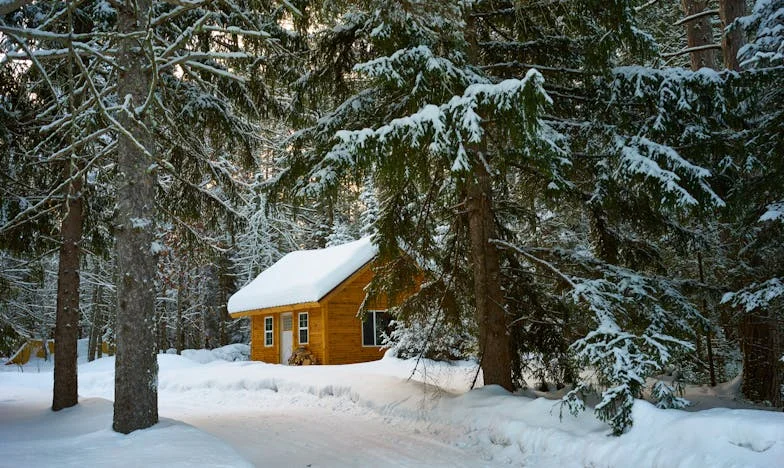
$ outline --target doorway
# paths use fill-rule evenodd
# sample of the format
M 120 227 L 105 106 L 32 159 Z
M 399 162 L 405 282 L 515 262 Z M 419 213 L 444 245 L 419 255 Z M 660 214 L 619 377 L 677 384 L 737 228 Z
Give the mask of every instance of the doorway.
M 288 365 L 289 358 L 292 356 L 293 348 L 292 313 L 286 313 L 281 315 L 280 357 L 280 363 L 284 365 Z

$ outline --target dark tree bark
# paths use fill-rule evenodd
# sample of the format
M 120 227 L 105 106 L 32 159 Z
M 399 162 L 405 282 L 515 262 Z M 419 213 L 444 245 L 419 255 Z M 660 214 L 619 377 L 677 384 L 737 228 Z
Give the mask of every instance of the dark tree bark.
M 754 312 L 745 315 L 740 325 L 741 345 L 743 356 L 743 373 L 742 392 L 745 398 L 757 402 L 768 402 L 775 407 L 782 407 L 781 389 L 782 381 L 779 360 L 782 354 L 781 336 L 782 336 L 781 324 L 774 315 L 763 312 Z
M 52 409 L 55 411 L 76 405 L 78 401 L 77 358 L 77 345 L 79 326 L 80 251 L 79 243 L 81 239 L 84 214 L 82 190 L 83 182 L 81 176 L 77 176 L 79 169 L 78 165 L 70 165 L 68 176 L 72 178 L 65 202 L 65 213 L 61 227 L 62 242 L 59 252 L 58 285 L 56 307 L 56 312 L 53 398 Z
M 713 31 L 710 21 L 710 16 L 703 16 L 698 19 L 686 22 L 687 42 L 689 48 L 713 44 Z M 696 351 L 698 362 L 702 363 L 702 339 L 701 334 L 705 332 L 707 355 L 711 386 L 716 386 L 716 381 L 714 359 L 712 350 L 711 335 L 710 331 L 705 331 L 698 329 L 695 337 Z M 697 70 L 704 67 L 716 70 L 719 62 L 715 48 L 696 51 L 690 52 L 692 70 Z M 682 0 L 682 8 L 687 17 L 705 11 L 708 6 L 707 0 Z M 699 279 L 704 285 L 704 276 L 702 256 L 701 252 L 697 252 Z M 707 312 L 707 302 L 703 297 L 702 302 L 702 312 L 704 316 Z
M 184 300 L 185 278 L 184 268 L 181 266 L 179 271 L 177 291 L 177 307 L 175 347 L 178 355 L 184 349 L 185 343 L 184 316 L 183 318 Z
M 116 233 L 116 249 L 118 261 L 118 275 L 117 348 L 115 374 L 115 393 L 113 430 L 126 434 L 158 423 L 157 392 L 157 376 L 158 372 L 155 333 L 155 294 L 154 283 L 156 264 L 151 248 L 155 215 L 154 190 L 154 173 L 148 169 L 155 163 L 151 118 L 143 108 L 152 83 L 151 68 L 145 52 L 143 37 L 149 22 L 150 0 L 136 0 L 132 2 L 118 2 L 118 31 L 122 35 L 118 42 L 119 51 L 117 61 L 123 68 L 118 71 L 118 95 L 130 100 L 129 110 L 118 113 L 120 122 L 128 133 L 118 132 L 118 201 Z
M 219 333 L 220 345 L 224 346 L 229 344 L 229 337 L 227 328 L 227 324 L 232 320 L 228 313 L 227 306 L 228 299 L 234 291 L 233 277 L 230 273 L 231 263 L 227 254 L 222 254 L 219 261 L 218 282 L 218 299 Z
M 467 194 L 466 207 L 473 274 L 477 321 L 479 328 L 480 361 L 485 385 L 499 385 L 510 391 L 514 390 L 512 380 L 511 341 L 507 324 L 504 295 L 501 289 L 500 263 L 498 249 L 491 241 L 497 237 L 493 208 L 492 182 L 485 163 L 487 157 L 486 142 L 472 145 L 473 158 L 471 172 L 467 177 Z M 466 36 L 469 46 L 467 52 L 470 63 L 480 63 L 476 19 L 469 13 L 466 18 L 467 23 Z
M 709 367 L 710 382 L 711 386 L 715 387 L 717 385 L 717 381 L 715 367 L 715 361 L 712 344 L 712 334 L 709 330 L 706 334 L 706 340 L 707 356 Z
M 745 15 L 745 0 L 719 0 L 719 13 L 724 29 L 722 36 L 722 48 L 725 68 L 728 69 L 738 71 L 740 68 L 737 56 L 739 50 L 744 44 L 744 37 L 742 29 L 738 27 L 733 28 L 731 32 L 727 32 L 726 28 L 734 22 L 739 17 Z
M 166 301 L 164 300 L 161 305 L 161 309 L 157 318 L 157 330 L 158 346 L 159 352 L 165 352 L 169 347 L 169 339 L 167 331 L 167 324 L 168 306 Z M 165 298 L 165 293 L 166 289 L 164 286 L 162 295 L 160 296 Z
M 475 162 L 472 173 L 469 177 L 466 203 L 471 251 L 477 319 L 479 327 L 479 343 L 481 355 L 481 366 L 485 385 L 497 384 L 508 390 L 513 391 L 510 351 L 510 341 L 504 304 L 504 299 L 500 283 L 500 263 L 497 247 L 490 242 L 496 237 L 496 232 L 492 206 L 493 200 L 492 187 L 490 177 L 482 163 Z
M 708 364 L 709 368 L 710 382 L 711 386 L 715 387 L 717 385 L 716 378 L 713 351 L 712 352 L 711 334 L 710 330 L 706 330 L 706 343 Z M 698 267 L 699 279 L 702 284 L 705 284 L 705 280 L 702 255 L 699 251 L 697 255 L 698 263 Z M 701 311 L 703 315 L 706 315 L 708 308 L 707 300 L 703 297 L 702 300 L 702 307 Z M 697 332 L 697 343 L 700 344 L 700 329 Z M 698 345 L 697 353 L 698 351 L 698 358 L 701 359 L 701 353 Z
M 691 48 L 713 44 L 713 29 L 710 22 L 711 16 L 703 16 L 697 19 L 691 20 L 685 23 L 687 42 L 688 47 Z M 704 67 L 715 69 L 717 62 L 717 51 L 714 49 L 704 49 L 690 52 L 691 67 L 694 71 Z M 688 17 L 702 12 L 706 10 L 708 5 L 708 0 L 682 0 L 681 3 L 684 14 Z
M 100 306 L 102 292 L 102 288 L 99 284 L 94 291 L 93 302 L 93 308 L 92 323 L 89 340 L 88 349 L 88 361 L 93 361 L 95 358 L 97 348 L 100 346 L 99 341 L 99 336 L 101 335 L 102 327 L 102 320 Z
M 749 400 L 762 402 L 766 401 L 779 408 L 782 404 L 781 389 L 782 380 L 781 363 L 782 347 L 781 343 L 782 327 L 773 311 L 763 309 L 746 313 L 741 320 L 739 329 L 743 360 L 742 393 Z M 744 15 L 746 3 L 744 0 L 719 0 L 720 15 L 724 28 L 722 39 L 722 46 L 725 68 L 736 71 L 741 70 L 737 57 L 738 52 L 744 44 L 744 36 L 741 27 L 736 27 L 728 32 L 726 28 L 732 24 L 737 18 Z

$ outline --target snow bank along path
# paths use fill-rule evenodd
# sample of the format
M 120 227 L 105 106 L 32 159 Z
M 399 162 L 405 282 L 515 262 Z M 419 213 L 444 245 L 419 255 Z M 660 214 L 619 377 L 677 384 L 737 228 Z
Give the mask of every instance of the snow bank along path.
M 212 361 L 203 365 L 180 356 L 160 355 L 160 410 L 163 417 L 180 420 L 208 433 L 199 433 L 203 446 L 214 447 L 199 464 L 212 465 L 219 453 L 228 466 L 242 466 L 241 457 L 256 465 L 277 466 L 531 466 L 637 466 L 690 467 L 781 466 L 784 459 L 784 415 L 776 412 L 718 409 L 696 412 L 660 410 L 643 401 L 634 405 L 634 429 L 620 438 L 606 436 L 610 429 L 588 413 L 560 418 L 554 401 L 511 395 L 496 386 L 465 392 L 475 369 L 466 363 L 454 365 L 426 362 L 412 381 L 406 381 L 414 362 L 388 358 L 370 363 L 342 366 L 291 367 L 253 362 Z M 16 416 L 13 409 L 38 404 L 36 411 L 45 411 L 50 399 L 51 373 L 0 373 L 0 466 L 13 458 L 20 448 L 5 441 L 8 434 L 36 428 L 28 413 Z M 140 432 L 139 436 L 165 442 L 151 448 L 135 443 L 152 460 L 155 450 L 164 451 L 166 461 L 182 456 L 193 465 L 198 449 L 179 449 L 180 432 L 194 428 L 170 421 L 164 427 Z M 110 399 L 113 393 L 113 359 L 107 358 L 80 366 L 80 395 Z M 67 446 L 91 447 L 95 438 L 98 447 L 113 447 L 126 440 L 109 432 L 110 410 L 107 422 L 96 425 L 100 430 L 72 437 Z M 38 437 L 25 451 L 38 454 L 62 450 L 57 438 Z M 67 422 L 53 432 L 72 434 Z M 74 412 L 91 410 L 92 399 Z

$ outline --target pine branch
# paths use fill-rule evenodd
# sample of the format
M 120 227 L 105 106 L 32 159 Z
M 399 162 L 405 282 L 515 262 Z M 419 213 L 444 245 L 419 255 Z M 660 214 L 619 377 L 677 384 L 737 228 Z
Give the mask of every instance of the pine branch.
M 719 9 L 713 9 L 709 10 L 705 10 L 701 12 L 693 14 L 689 16 L 685 17 L 673 24 L 673 26 L 679 26 L 691 22 L 695 21 L 706 16 L 717 15 L 717 17 L 719 13 Z
M 676 52 L 670 53 L 661 54 L 661 57 L 668 58 L 688 54 L 694 52 L 711 49 L 720 49 L 723 47 L 719 44 L 707 44 L 699 46 L 692 47 L 688 47 Z

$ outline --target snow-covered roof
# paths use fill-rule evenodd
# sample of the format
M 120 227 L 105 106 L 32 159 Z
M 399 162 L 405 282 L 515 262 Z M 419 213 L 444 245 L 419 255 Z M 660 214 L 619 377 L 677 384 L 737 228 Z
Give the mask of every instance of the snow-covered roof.
M 296 251 L 288 254 L 260 274 L 252 281 L 229 298 L 228 305 L 228 312 L 233 313 L 266 308 L 318 301 L 376 256 L 379 250 L 367 237 L 346 244 L 322 249 Z

